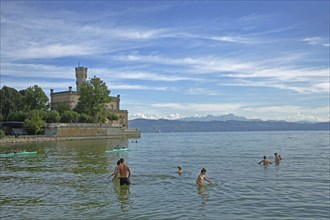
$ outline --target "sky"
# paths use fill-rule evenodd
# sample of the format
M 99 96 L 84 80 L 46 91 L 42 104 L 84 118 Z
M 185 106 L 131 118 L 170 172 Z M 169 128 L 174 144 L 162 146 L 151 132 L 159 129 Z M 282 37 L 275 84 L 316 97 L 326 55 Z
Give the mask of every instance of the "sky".
M 137 118 L 158 119 L 177 119 L 185 117 L 200 117 L 210 115 L 218 116 L 230 113 L 252 119 L 298 121 L 329 121 L 329 49 L 329 1 L 234 1 L 140 1 L 29 1 L 1 0 L 1 70 L 0 87 L 6 86 L 21 90 L 34 85 L 40 86 L 49 98 L 51 88 L 56 92 L 67 91 L 69 86 L 76 88 L 75 79 L 75 67 L 79 66 L 88 67 L 88 78 L 98 77 L 107 84 L 111 96 L 121 95 L 121 109 L 128 110 L 130 120 Z

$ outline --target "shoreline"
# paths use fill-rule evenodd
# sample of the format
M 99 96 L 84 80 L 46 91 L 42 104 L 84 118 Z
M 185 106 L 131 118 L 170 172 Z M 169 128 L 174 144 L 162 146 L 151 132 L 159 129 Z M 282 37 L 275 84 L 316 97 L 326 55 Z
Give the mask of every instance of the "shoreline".
M 58 137 L 54 136 L 38 135 L 22 135 L 17 137 L 13 136 L 7 136 L 2 139 L 0 139 L 0 144 L 13 143 L 18 143 L 37 142 L 56 141 L 75 140 L 95 139 L 108 139 L 125 138 L 139 138 L 141 137 L 125 136 L 127 135 L 120 136 L 116 135 L 112 136 L 84 136 L 86 137 L 79 136 L 81 137 L 76 136 Z

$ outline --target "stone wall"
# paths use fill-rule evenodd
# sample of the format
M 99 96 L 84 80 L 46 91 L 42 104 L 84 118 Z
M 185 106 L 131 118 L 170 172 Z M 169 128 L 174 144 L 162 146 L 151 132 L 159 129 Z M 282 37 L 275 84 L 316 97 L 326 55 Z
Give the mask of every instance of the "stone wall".
M 101 124 L 91 123 L 46 123 L 45 126 L 45 136 L 68 137 L 95 137 L 99 136 L 120 137 L 125 137 L 140 138 L 140 131 L 136 129 L 126 129 L 118 125 Z

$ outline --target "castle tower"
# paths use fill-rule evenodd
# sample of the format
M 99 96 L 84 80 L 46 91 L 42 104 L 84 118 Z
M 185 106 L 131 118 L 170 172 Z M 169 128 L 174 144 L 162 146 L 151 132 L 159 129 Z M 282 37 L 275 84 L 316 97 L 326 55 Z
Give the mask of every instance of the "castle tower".
M 77 67 L 75 68 L 76 74 L 76 86 L 77 92 L 78 92 L 81 85 L 86 82 L 87 76 L 87 70 L 89 70 L 85 67 Z

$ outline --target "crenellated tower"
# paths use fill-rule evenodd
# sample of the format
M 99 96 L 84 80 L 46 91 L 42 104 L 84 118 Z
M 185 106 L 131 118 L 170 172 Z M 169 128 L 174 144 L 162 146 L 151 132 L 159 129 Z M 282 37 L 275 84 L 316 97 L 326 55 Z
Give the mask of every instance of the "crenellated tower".
M 78 92 L 81 85 L 86 82 L 87 78 L 87 72 L 88 68 L 84 67 L 77 67 L 75 68 L 76 74 L 76 89 L 77 89 L 76 91 Z

